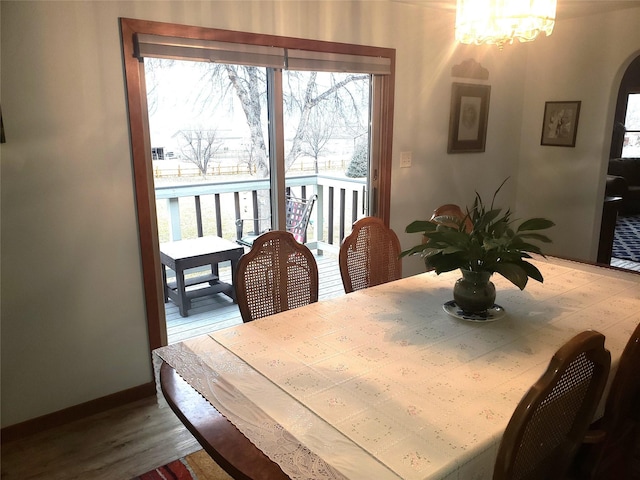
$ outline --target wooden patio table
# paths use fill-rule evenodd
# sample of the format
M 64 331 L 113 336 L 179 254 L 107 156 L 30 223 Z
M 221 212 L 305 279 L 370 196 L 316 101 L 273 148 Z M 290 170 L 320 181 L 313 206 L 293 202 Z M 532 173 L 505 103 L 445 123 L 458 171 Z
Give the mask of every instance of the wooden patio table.
M 232 280 L 237 263 L 244 252 L 244 247 L 233 242 L 216 236 L 205 236 L 197 238 L 164 243 L 160 243 L 160 254 L 164 287 L 165 304 L 170 298 L 177 305 L 181 316 L 186 317 L 191 306 L 191 299 L 218 293 L 223 293 L 235 300 L 233 285 L 220 280 L 218 274 L 218 264 L 227 261 L 231 262 Z M 211 265 L 211 273 L 185 279 L 185 270 L 204 266 Z M 166 268 L 169 268 L 175 272 L 176 282 L 168 282 Z M 194 289 L 187 290 L 187 287 L 206 284 L 206 286 Z

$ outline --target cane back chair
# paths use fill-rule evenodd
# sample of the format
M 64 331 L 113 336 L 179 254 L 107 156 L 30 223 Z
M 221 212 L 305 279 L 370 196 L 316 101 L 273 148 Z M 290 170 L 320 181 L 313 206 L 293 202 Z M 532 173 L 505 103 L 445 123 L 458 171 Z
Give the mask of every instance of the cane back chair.
M 459 222 L 464 220 L 465 229 L 468 233 L 474 228 L 470 218 L 466 215 L 458 205 L 454 204 L 445 204 L 435 209 L 430 220 L 432 221 L 437 218 L 439 218 L 439 222 L 452 227 L 457 228 Z M 451 218 L 451 222 L 447 222 L 447 218 Z
M 290 232 L 276 230 L 264 233 L 256 238 L 250 251 L 241 257 L 237 266 L 234 283 L 237 302 L 243 321 L 247 322 L 270 315 L 316 302 L 318 298 L 318 267 L 312 253 L 306 246 L 298 242 Z
M 524 396 L 516 408 L 507 426 L 500 444 L 494 470 L 493 480 L 554 480 L 564 478 L 592 420 L 606 384 L 610 365 L 610 354 L 604 347 L 604 335 L 594 331 L 586 331 L 577 335 L 562 346 L 553 356 L 546 371 Z
M 603 417 L 593 424 L 586 436 L 584 444 L 580 451 L 576 466 L 576 477 L 592 480 L 602 480 L 632 478 L 631 466 L 634 460 L 634 449 L 640 440 L 640 323 L 632 333 L 623 351 L 606 400 Z
M 399 279 L 402 275 L 402 264 L 399 256 L 401 250 L 398 238 L 394 231 L 386 226 L 378 217 L 365 217 L 354 222 L 352 231 L 342 242 L 339 253 L 339 265 L 344 288 L 346 293 Z

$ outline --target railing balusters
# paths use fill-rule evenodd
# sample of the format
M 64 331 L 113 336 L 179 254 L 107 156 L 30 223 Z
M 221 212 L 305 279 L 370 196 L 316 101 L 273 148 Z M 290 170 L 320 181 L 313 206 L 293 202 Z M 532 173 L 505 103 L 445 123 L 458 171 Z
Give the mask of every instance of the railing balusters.
M 256 235 L 259 231 L 260 233 L 259 218 L 258 194 L 257 190 L 256 189 L 252 191 L 253 208 L 254 230 L 253 230 Z
M 240 203 L 240 195 L 239 197 L 240 192 L 236 191 L 234 194 L 235 220 L 236 218 L 236 238 L 241 238 L 242 234 L 242 228 L 240 225 L 241 214 Z
M 216 235 L 220 237 L 223 237 L 222 230 L 221 205 L 220 200 L 220 195 L 221 194 L 218 193 L 214 194 L 215 201 L 216 229 Z
M 329 222 L 328 229 L 328 243 L 333 245 L 333 240 L 334 218 L 334 187 L 330 186 L 329 189 L 329 217 L 328 224 Z
M 170 241 L 176 241 L 181 240 L 181 224 L 180 219 L 179 200 L 176 196 L 168 199 L 168 208 L 170 216 Z
M 198 237 L 203 237 L 203 228 L 201 208 L 201 200 L 199 195 L 195 195 L 194 197 L 195 205 L 196 219 L 197 233 Z
M 338 243 L 340 244 L 345 235 L 345 207 L 346 191 L 343 187 L 340 190 L 340 200 L 339 219 L 340 223 L 339 226 L 339 239 Z
M 233 216 L 234 222 L 247 217 L 258 219 L 261 193 L 269 188 L 268 178 L 258 180 L 239 180 L 198 184 L 175 185 L 157 188 L 155 192 L 158 202 L 166 198 L 169 230 L 168 235 L 165 226 L 160 241 L 174 241 L 182 239 L 181 222 L 190 211 L 180 212 L 181 198 L 193 197 L 195 205 L 195 218 L 191 220 L 196 228 L 198 237 L 204 235 L 204 223 L 213 224 L 215 214 L 215 231 L 217 235 L 226 238 L 233 237 L 233 226 L 228 225 L 229 217 Z M 325 175 L 289 176 L 286 181 L 296 195 L 306 199 L 311 193 L 318 193 L 318 198 L 312 214 L 314 228 L 309 233 L 309 242 L 320 251 L 339 244 L 350 229 L 351 224 L 361 215 L 363 196 L 359 194 L 365 179 L 347 179 Z M 251 223 L 256 231 L 260 231 L 263 221 L 245 222 L 245 234 L 251 230 Z M 228 211 L 227 202 L 231 201 L 232 193 L 235 213 Z M 250 206 L 244 206 L 242 198 L 248 198 Z M 351 198 L 349 208 L 346 204 L 349 193 Z M 236 236 L 240 233 L 236 223 Z M 336 198 L 339 188 L 341 197 Z M 207 200 L 209 195 L 213 203 Z
M 316 239 L 320 242 L 324 242 L 324 230 L 325 194 L 325 185 L 318 185 L 317 190 L 318 198 L 316 202 L 315 215 L 312 211 L 312 215 L 314 215 L 317 219 L 317 223 L 315 231 L 316 233 Z
M 352 206 L 351 217 L 351 221 L 352 225 L 357 219 L 358 203 L 358 191 L 353 189 L 352 194 Z

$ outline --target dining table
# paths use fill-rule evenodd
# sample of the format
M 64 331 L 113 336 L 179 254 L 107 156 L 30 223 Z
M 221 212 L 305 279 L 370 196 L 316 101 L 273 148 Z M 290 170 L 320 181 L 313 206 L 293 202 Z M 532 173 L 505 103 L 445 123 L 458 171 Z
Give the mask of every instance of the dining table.
M 633 272 L 558 258 L 537 256 L 531 261 L 543 274 L 544 282 L 530 281 L 522 291 L 496 273 L 492 278 L 498 292 L 492 318 L 468 318 L 451 307 L 453 285 L 461 272 L 427 272 L 322 301 L 156 349 L 152 352 L 159 392 L 161 365 L 169 366 L 291 479 L 491 480 L 499 443 L 514 409 L 531 385 L 544 373 L 553 354 L 572 337 L 585 330 L 596 330 L 605 335 L 605 346 L 612 354 L 611 380 L 626 342 L 640 321 L 640 275 Z

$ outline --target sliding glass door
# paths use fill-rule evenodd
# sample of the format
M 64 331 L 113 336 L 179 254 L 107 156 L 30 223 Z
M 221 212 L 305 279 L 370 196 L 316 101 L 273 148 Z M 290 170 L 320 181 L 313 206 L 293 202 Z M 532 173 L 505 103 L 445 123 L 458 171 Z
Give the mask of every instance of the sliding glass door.
M 342 227 L 341 219 L 353 220 L 368 213 L 370 149 L 371 74 L 354 73 L 282 70 L 256 66 L 196 62 L 186 60 L 146 57 L 144 61 L 151 146 L 156 186 L 213 181 L 256 179 L 255 187 L 240 192 L 241 216 L 245 219 L 259 218 L 259 230 L 284 227 L 278 224 L 278 206 L 285 202 L 285 195 L 306 199 L 317 194 L 332 201 L 315 207 L 322 212 L 311 225 L 312 237 L 323 240 Z M 197 233 L 192 203 L 184 199 L 174 199 L 158 206 L 158 223 L 160 242 L 213 233 L 211 223 L 203 222 L 202 231 Z M 222 221 L 228 238 L 234 235 L 233 203 L 222 210 L 228 215 Z M 181 226 L 171 220 L 172 210 L 178 209 Z M 205 212 L 215 207 L 203 196 Z M 337 189 L 348 201 L 333 200 Z M 246 228 L 256 228 L 253 221 Z M 335 211 L 329 214 L 330 204 Z
M 285 228 L 285 193 L 303 197 L 319 195 L 313 224 L 314 238 L 336 245 L 356 216 L 375 215 L 389 222 L 391 155 L 395 50 L 385 48 L 306 40 L 121 18 L 121 28 L 144 282 L 151 349 L 166 344 L 158 243 L 185 235 L 170 222 L 164 229 L 156 221 L 156 172 L 172 163 L 181 182 L 186 182 L 186 167 L 195 174 L 197 183 L 234 183 L 222 172 L 243 176 L 251 187 L 236 197 L 229 208 L 215 204 L 221 216 L 233 216 L 230 234 L 217 224 L 212 234 L 233 237 L 236 216 L 265 218 L 258 228 Z M 195 77 L 187 82 L 182 76 L 159 71 L 180 68 L 190 71 Z M 197 226 L 195 235 L 207 235 L 214 226 L 206 224 Z M 176 197 L 166 209 L 183 209 Z M 196 202 L 195 211 L 206 209 L 204 197 Z M 224 191 L 239 193 L 235 184 Z M 166 120 L 159 120 L 162 111 Z

